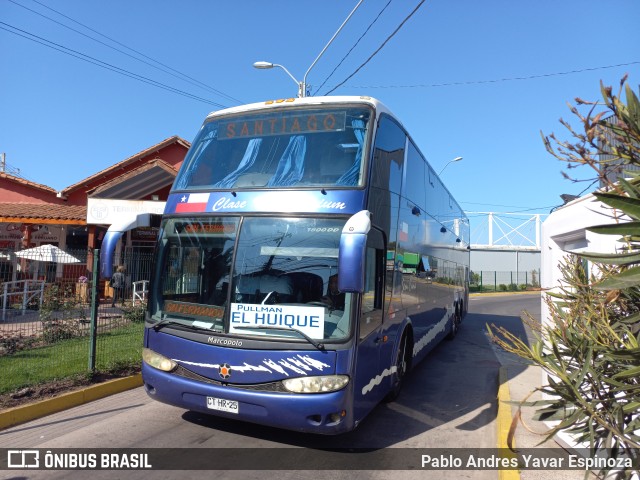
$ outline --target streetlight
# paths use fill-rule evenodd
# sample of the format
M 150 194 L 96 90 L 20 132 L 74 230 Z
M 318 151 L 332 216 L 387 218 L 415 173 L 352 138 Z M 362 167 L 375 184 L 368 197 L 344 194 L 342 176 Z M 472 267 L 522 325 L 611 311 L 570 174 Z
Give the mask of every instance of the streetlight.
M 298 98 L 306 97 L 306 92 L 307 84 L 306 80 L 309 73 L 324 53 L 358 8 L 362 4 L 363 0 L 360 0 L 329 41 L 307 70 L 303 78 L 302 82 L 299 82 L 283 65 L 260 61 L 254 63 L 253 66 L 258 69 L 270 69 L 274 67 L 278 67 L 283 69 L 295 82 L 298 86 Z
M 306 82 L 299 82 L 283 65 L 262 61 L 258 61 L 253 64 L 253 67 L 259 69 L 270 69 L 276 67 L 278 67 L 284 70 L 296 84 L 298 87 L 298 97 L 301 98 L 306 96 Z
M 441 170 L 438 175 L 439 177 L 449 164 L 463 160 L 463 157 L 459 156 L 449 161 Z

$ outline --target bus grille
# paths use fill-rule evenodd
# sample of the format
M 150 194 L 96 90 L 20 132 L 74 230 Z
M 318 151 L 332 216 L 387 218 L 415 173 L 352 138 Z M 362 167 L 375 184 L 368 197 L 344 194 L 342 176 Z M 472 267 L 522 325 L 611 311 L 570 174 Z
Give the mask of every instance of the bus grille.
M 172 373 L 179 376 L 205 383 L 214 385 L 247 390 L 271 392 L 277 392 L 288 393 L 280 381 L 260 384 L 233 384 L 208 378 L 191 371 L 179 365 Z

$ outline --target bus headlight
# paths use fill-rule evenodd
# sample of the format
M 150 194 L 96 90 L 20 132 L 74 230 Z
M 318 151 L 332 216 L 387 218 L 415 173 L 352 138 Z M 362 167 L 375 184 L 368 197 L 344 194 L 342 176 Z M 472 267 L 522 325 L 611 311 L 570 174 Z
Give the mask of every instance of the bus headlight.
M 142 357 L 144 362 L 153 367 L 160 370 L 164 371 L 169 372 L 175 369 L 177 365 L 174 361 L 159 354 L 148 348 L 143 348 Z
M 295 393 L 323 393 L 336 391 L 345 387 L 349 381 L 349 377 L 345 375 L 329 375 L 327 376 L 318 376 L 294 378 L 282 380 L 283 386 L 289 391 Z

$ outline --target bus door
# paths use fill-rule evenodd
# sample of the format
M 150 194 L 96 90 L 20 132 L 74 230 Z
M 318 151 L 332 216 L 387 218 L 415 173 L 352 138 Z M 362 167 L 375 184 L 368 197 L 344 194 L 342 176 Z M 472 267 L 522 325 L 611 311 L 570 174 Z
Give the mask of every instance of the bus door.
M 361 297 L 361 307 L 358 321 L 355 381 L 355 409 L 356 418 L 360 418 L 373 408 L 386 394 L 389 380 L 383 371 L 389 367 L 381 362 L 381 351 L 383 347 L 383 341 L 381 333 L 383 321 L 385 258 L 385 249 L 382 232 L 372 228 L 367 238 L 367 243 L 365 259 L 365 273 L 364 290 Z

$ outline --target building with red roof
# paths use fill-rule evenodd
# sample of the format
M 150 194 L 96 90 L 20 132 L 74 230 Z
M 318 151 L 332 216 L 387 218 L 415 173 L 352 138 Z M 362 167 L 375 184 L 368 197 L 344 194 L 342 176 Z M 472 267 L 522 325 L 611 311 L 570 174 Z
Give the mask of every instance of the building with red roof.
M 92 272 L 92 252 L 94 248 L 99 248 L 104 234 L 110 225 L 130 213 L 143 211 L 162 213 L 170 188 L 190 146 L 189 142 L 177 136 L 173 136 L 60 191 L 4 172 L 0 172 L 0 280 L 9 281 L 27 277 L 24 261 L 14 255 L 17 251 L 46 244 L 55 245 L 65 250 L 87 251 L 86 272 Z M 152 230 L 131 231 L 123 240 L 121 248 L 134 254 L 139 250 L 150 251 L 156 236 Z M 33 275 L 58 277 L 62 275 L 62 265 L 53 269 L 41 270 Z

